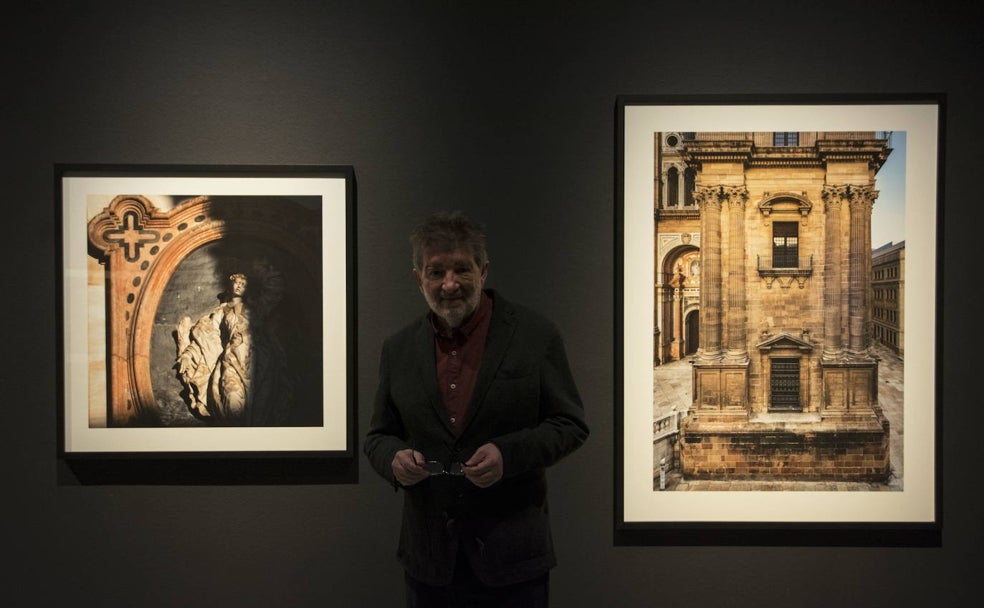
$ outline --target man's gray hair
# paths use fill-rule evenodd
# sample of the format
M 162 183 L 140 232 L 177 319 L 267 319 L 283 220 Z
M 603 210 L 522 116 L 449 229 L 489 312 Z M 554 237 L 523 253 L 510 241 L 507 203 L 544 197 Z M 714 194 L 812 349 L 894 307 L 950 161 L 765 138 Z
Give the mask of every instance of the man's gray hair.
M 483 268 L 488 259 L 486 237 L 483 228 L 459 211 L 434 213 L 414 229 L 410 237 L 414 268 L 422 271 L 424 251 L 443 252 L 466 249 L 470 249 L 479 268 Z

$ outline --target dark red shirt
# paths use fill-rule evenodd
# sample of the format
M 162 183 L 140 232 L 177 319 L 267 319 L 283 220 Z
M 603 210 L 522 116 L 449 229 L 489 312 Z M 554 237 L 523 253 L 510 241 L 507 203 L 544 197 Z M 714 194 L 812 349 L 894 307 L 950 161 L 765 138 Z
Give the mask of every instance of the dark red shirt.
M 435 351 L 437 380 L 449 421 L 456 434 L 460 434 L 463 429 L 483 355 L 491 318 L 492 300 L 487 294 L 483 292 L 477 309 L 467 321 L 457 328 L 453 329 L 450 336 L 443 335 L 432 318 L 432 324 L 435 334 Z

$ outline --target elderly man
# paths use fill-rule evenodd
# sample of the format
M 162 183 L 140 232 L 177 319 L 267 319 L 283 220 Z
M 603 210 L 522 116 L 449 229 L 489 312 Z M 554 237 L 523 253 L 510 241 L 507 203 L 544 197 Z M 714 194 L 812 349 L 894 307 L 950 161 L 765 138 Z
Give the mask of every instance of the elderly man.
M 547 514 L 546 468 L 578 448 L 588 436 L 582 404 L 567 361 L 563 341 L 552 322 L 484 287 L 489 267 L 484 233 L 459 212 L 433 215 L 412 233 L 413 275 L 431 312 L 389 338 L 383 345 L 374 411 L 364 448 L 373 469 L 405 493 L 398 557 L 406 572 L 408 607 L 547 606 L 548 572 L 556 563 Z

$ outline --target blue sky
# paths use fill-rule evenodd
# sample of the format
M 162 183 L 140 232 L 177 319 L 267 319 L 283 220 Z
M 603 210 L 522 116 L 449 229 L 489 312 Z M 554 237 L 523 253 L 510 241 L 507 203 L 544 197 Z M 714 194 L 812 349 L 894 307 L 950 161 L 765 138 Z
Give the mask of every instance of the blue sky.
M 872 211 L 872 249 L 891 242 L 897 243 L 905 240 L 905 179 L 906 135 L 905 131 L 896 131 L 891 133 L 891 146 L 893 150 L 888 159 L 876 175 L 876 189 L 880 192 Z

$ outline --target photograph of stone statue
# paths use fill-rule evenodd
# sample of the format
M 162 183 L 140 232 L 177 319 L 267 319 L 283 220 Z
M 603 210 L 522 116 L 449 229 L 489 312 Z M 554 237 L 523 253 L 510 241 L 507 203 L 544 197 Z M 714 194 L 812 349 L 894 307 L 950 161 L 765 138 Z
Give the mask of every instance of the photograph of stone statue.
M 105 300 L 108 319 L 104 344 L 93 347 L 92 381 L 98 384 L 100 375 L 109 378 L 105 401 L 97 397 L 90 411 L 90 427 L 276 427 L 319 426 L 324 425 L 322 328 L 323 298 L 321 267 L 322 241 L 321 198 L 298 196 L 122 196 L 92 197 L 90 204 L 102 207 L 89 222 L 91 285 Z
M 903 490 L 903 399 L 905 287 L 905 132 L 865 131 L 702 132 L 662 131 L 654 132 L 654 306 L 653 491 L 775 490 L 832 491 L 899 491 Z
M 283 295 L 283 283 L 278 273 L 268 266 L 257 265 L 252 284 L 246 274 L 238 273 L 229 276 L 229 291 L 223 294 L 222 302 L 195 322 L 188 316 L 182 316 L 175 330 L 177 349 L 177 375 L 186 389 L 185 398 L 194 416 L 220 424 L 239 425 L 281 425 L 287 421 L 293 401 L 293 388 L 286 362 L 286 354 L 276 335 L 270 331 L 266 319 Z M 261 276 L 267 288 L 260 293 Z M 247 292 L 260 294 L 246 300 Z

